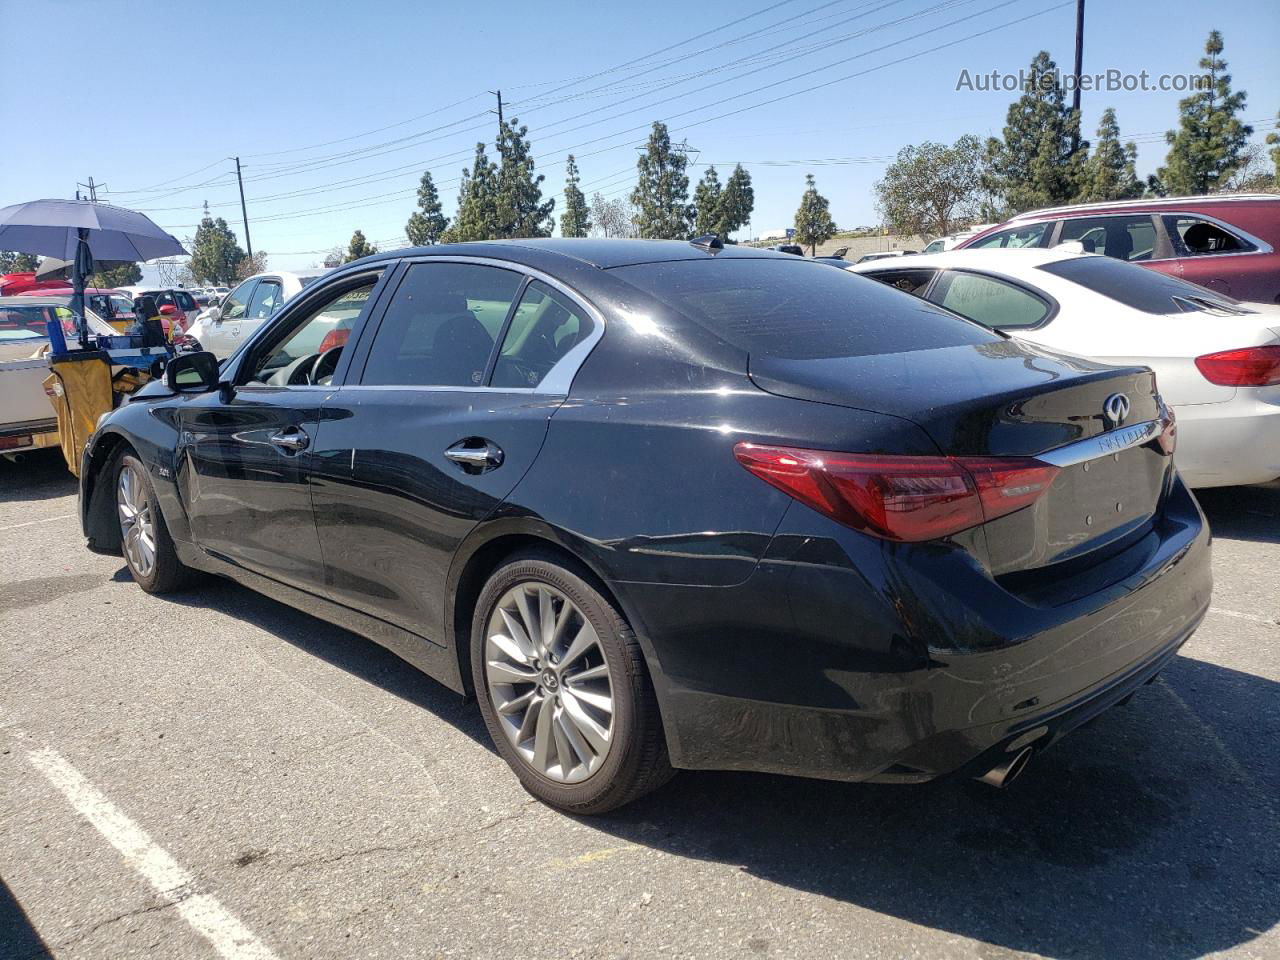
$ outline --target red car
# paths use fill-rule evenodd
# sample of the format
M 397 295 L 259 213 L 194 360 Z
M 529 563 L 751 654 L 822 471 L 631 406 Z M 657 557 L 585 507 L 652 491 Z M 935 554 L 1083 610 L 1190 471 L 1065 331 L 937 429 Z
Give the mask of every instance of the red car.
M 1052 247 L 1068 241 L 1079 241 L 1085 250 L 1137 263 L 1245 301 L 1280 304 L 1280 196 L 1260 194 L 1148 199 L 1068 206 L 1026 212 L 959 243 L 959 248 Z

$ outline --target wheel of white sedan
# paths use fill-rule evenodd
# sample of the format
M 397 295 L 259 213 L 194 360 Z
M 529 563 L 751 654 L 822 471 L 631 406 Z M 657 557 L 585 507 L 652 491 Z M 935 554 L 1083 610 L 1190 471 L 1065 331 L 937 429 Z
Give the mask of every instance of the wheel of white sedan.
M 478 601 L 472 629 L 473 678 L 484 719 L 495 745 L 530 793 L 547 803 L 578 813 L 599 813 L 616 808 L 663 784 L 671 774 L 656 701 L 638 642 L 620 612 L 587 579 L 548 557 L 528 555 L 513 558 L 494 572 Z

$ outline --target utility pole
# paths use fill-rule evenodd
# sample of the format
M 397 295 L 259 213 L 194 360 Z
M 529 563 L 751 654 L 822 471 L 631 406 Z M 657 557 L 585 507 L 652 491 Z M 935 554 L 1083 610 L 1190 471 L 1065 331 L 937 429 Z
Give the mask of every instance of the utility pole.
M 1081 79 L 1082 71 L 1084 19 L 1085 13 L 1085 0 L 1076 0 L 1076 22 L 1074 64 L 1074 84 L 1072 100 L 1072 107 L 1077 116 L 1077 124 L 1073 139 L 1073 152 L 1079 148 L 1080 134 Z
M 253 255 L 246 209 L 241 170 L 240 158 L 237 156 L 233 158 L 236 165 L 236 169 L 245 235 L 247 253 L 249 258 L 252 259 Z
M 89 193 L 88 199 L 92 202 L 98 202 L 97 191 L 99 187 L 105 188 L 107 184 L 101 183 L 95 183 L 94 178 L 91 176 L 87 178 L 87 184 L 82 183 L 78 183 L 77 186 L 86 188 Z M 82 199 L 79 190 L 77 190 L 77 199 Z
M 501 130 L 503 122 L 503 106 L 502 95 L 500 89 L 495 91 L 487 91 L 496 95 L 497 101 L 497 108 L 496 112 L 499 120 L 499 137 L 501 137 Z

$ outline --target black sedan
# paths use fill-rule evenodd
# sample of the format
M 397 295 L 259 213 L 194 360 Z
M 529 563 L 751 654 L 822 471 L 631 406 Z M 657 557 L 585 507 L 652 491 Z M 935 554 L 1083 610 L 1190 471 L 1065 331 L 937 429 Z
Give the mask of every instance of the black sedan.
M 1005 783 L 1041 749 L 1153 678 L 1197 626 L 1210 601 L 1208 528 L 1172 463 L 1175 429 L 1148 369 L 1108 367 L 1026 346 L 867 278 L 769 251 L 656 241 L 539 240 L 440 246 L 378 255 L 345 266 L 303 291 L 220 367 L 210 354 L 180 355 L 159 380 L 105 417 L 82 455 L 81 514 L 91 549 L 123 553 L 132 577 L 149 593 L 178 589 L 197 572 L 220 574 L 375 640 L 460 694 L 475 695 L 495 745 L 533 795 L 581 814 L 610 810 L 662 784 L 675 768 L 749 769 L 835 779 L 917 782 L 957 773 Z

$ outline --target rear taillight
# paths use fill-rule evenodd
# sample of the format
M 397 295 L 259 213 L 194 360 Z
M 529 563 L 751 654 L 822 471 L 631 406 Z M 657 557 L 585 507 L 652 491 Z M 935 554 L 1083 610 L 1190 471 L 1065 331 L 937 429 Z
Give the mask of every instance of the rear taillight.
M 913 542 L 942 538 L 1027 507 L 1048 490 L 1059 468 L 1032 458 L 887 456 L 853 454 L 743 443 L 734 446 L 735 457 L 750 472 L 793 497 L 845 525 L 887 539 Z
M 1219 352 L 1198 357 L 1194 361 L 1202 375 L 1212 383 L 1227 386 L 1266 386 L 1280 384 L 1280 345 L 1268 345 Z

